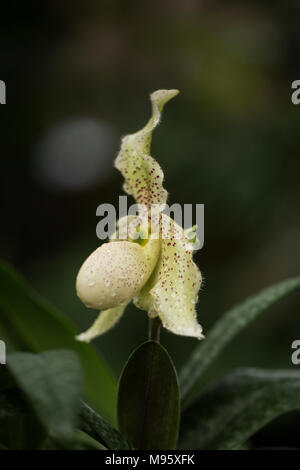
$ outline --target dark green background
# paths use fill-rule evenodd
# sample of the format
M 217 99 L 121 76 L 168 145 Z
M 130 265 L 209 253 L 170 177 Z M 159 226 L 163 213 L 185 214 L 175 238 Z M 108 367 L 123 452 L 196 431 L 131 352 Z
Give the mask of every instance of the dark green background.
M 36 289 L 67 314 L 82 329 L 89 325 L 97 313 L 83 307 L 75 294 L 75 278 L 82 261 L 100 244 L 95 234 L 97 206 L 104 202 L 116 204 L 122 192 L 122 177 L 112 166 L 121 136 L 139 129 L 150 114 L 148 94 L 157 88 L 178 88 L 181 94 L 166 106 L 163 121 L 154 136 L 152 152 L 163 168 L 170 203 L 205 203 L 205 246 L 195 257 L 205 278 L 198 306 L 199 318 L 205 333 L 228 307 L 263 287 L 300 272 L 299 253 L 300 226 L 299 213 L 299 186 L 300 108 L 291 103 L 291 82 L 300 78 L 299 61 L 300 46 L 299 5 L 296 1 L 275 2 L 259 1 L 111 1 L 58 1 L 23 4 L 1 15 L 0 54 L 0 78 L 7 82 L 7 105 L 1 107 L 1 187 L 4 202 L 1 212 L 1 256 L 18 267 Z M 41 138 L 61 123 L 83 118 L 98 120 L 111 130 L 111 142 L 106 163 L 108 168 L 86 188 L 58 187 L 36 176 L 37 145 Z M 235 366 L 291 367 L 291 341 L 300 337 L 299 318 L 299 296 L 293 296 L 273 308 L 236 340 L 226 352 L 211 376 Z M 146 314 L 130 306 L 117 328 L 95 342 L 118 374 L 132 349 L 145 339 L 147 331 Z M 179 367 L 197 342 L 163 332 L 162 341 Z

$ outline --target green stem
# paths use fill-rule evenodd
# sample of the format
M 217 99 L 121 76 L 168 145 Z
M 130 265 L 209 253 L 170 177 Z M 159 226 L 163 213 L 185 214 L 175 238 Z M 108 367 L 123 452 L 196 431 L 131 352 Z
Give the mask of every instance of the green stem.
M 157 317 L 155 318 L 149 318 L 149 340 L 160 342 L 160 334 L 161 322 L 159 318 Z

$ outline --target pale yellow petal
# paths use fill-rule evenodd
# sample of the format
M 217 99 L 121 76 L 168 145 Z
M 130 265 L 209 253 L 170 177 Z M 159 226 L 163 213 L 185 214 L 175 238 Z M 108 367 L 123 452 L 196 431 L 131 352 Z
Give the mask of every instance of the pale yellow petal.
M 125 309 L 127 304 L 123 305 L 116 307 L 101 312 L 90 328 L 76 337 L 77 340 L 83 342 L 89 342 L 96 337 L 101 335 L 105 333 L 113 327 L 118 321 L 122 315 Z
M 125 180 L 124 187 L 125 191 L 134 197 L 138 204 L 143 205 L 149 208 L 151 204 L 164 204 L 166 201 L 167 193 L 163 186 L 163 174 L 162 170 L 156 161 L 151 157 L 150 152 L 151 140 L 153 131 L 160 121 L 161 112 L 165 104 L 172 98 L 178 94 L 178 90 L 159 90 L 151 94 L 152 110 L 152 116 L 144 128 L 136 133 L 128 135 L 123 138 L 120 151 L 115 162 L 116 168 L 120 170 Z
M 162 230 L 164 237 L 161 241 L 161 252 L 160 257 L 155 269 L 150 278 L 143 288 L 139 295 L 135 297 L 134 301 L 137 306 L 148 311 L 149 316 L 153 317 L 159 316 L 164 327 L 175 334 L 195 337 L 199 339 L 203 338 L 202 329 L 198 322 L 195 308 L 197 301 L 202 278 L 199 269 L 193 261 L 189 241 L 185 236 L 183 229 L 167 216 L 162 213 Z

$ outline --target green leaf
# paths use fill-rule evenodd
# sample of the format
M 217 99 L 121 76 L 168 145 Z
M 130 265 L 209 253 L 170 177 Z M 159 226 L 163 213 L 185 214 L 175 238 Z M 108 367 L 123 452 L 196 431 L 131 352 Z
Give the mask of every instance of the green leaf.
M 83 368 L 89 401 L 93 407 L 108 419 L 113 421 L 115 417 L 117 387 L 115 377 L 104 360 L 93 346 L 76 341 L 75 336 L 78 332 L 71 322 L 31 290 L 20 276 L 11 267 L 4 263 L 0 263 L 0 332 L 2 340 L 15 349 L 28 350 L 34 352 L 52 349 L 71 349 L 77 352 Z
M 136 449 L 156 450 L 175 449 L 178 435 L 180 403 L 176 371 L 170 357 L 164 348 L 158 343 L 154 341 L 147 341 L 133 352 L 125 366 L 120 379 L 118 401 L 118 418 L 120 431 Z
M 102 444 L 107 448 L 113 450 L 127 450 L 131 448 L 128 443 L 124 437 L 106 421 L 92 409 L 86 404 L 83 402 L 81 403 L 80 418 L 80 429 L 96 440 Z
M 199 400 L 183 413 L 181 429 L 180 447 L 186 449 L 207 449 L 220 450 L 236 449 L 241 446 L 257 431 L 275 418 L 291 410 L 300 409 L 300 372 L 288 370 L 264 370 L 248 368 L 250 369 L 241 369 L 229 374 L 216 386 L 207 391 Z
M 73 439 L 75 430 L 78 423 L 78 418 L 80 402 L 80 397 L 82 389 L 82 377 L 80 364 L 76 354 L 72 351 L 62 351 L 47 351 L 39 354 L 25 353 L 14 353 L 8 356 L 7 362 L 7 366 L 14 380 L 25 396 L 30 406 L 34 411 L 38 419 L 45 428 L 51 438 L 60 439 L 64 441 Z
M 236 336 L 262 313 L 273 304 L 289 294 L 300 289 L 300 277 L 289 279 L 263 290 L 257 294 L 250 297 L 245 301 L 227 312 L 217 323 L 209 333 L 204 341 L 197 346 L 180 374 L 180 382 L 184 408 L 191 400 L 195 394 L 195 388 L 199 383 L 201 378 L 208 368 L 230 342 Z

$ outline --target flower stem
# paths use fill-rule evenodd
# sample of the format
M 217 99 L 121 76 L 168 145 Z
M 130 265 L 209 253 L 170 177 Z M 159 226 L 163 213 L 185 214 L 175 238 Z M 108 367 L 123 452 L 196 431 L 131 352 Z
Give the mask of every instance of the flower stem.
M 149 340 L 160 342 L 160 334 L 161 322 L 159 318 L 157 317 L 155 318 L 149 318 Z

